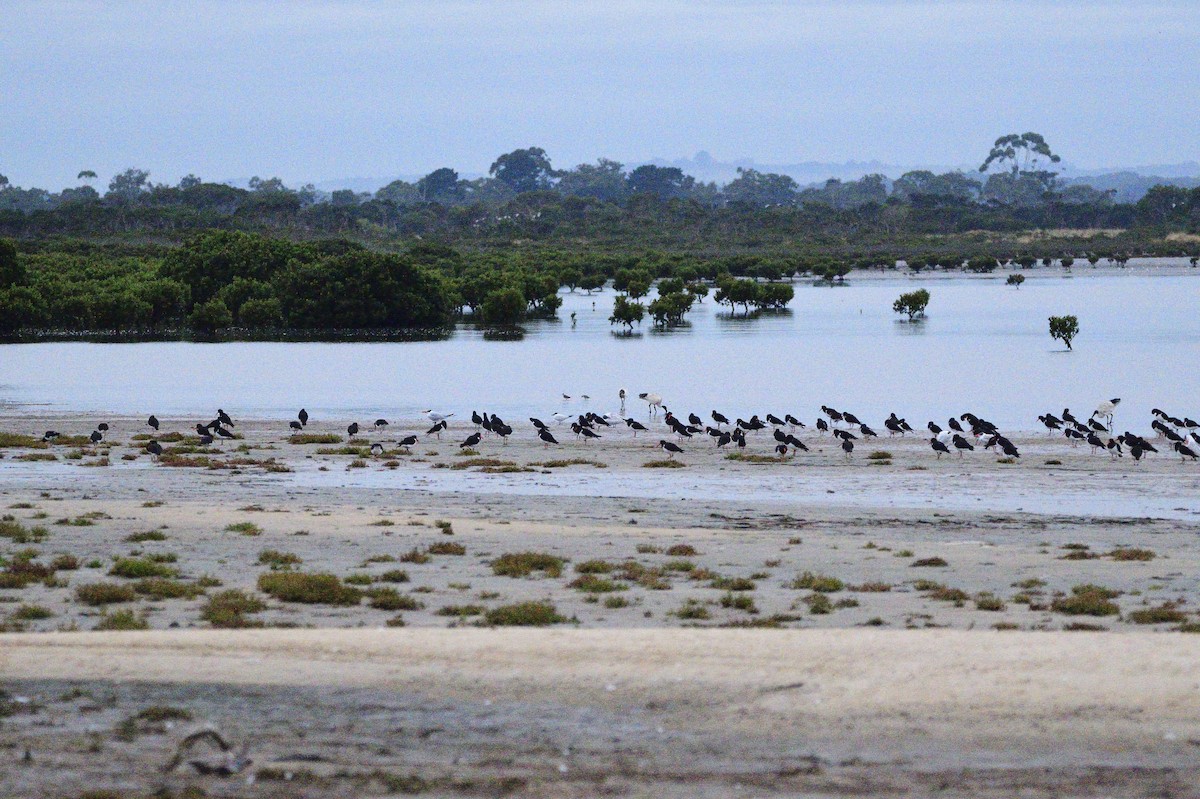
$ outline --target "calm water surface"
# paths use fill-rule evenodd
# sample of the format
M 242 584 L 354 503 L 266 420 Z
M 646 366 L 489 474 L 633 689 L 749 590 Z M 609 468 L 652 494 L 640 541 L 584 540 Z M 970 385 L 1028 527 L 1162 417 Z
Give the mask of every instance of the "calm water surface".
M 85 412 L 204 416 L 220 405 L 235 415 L 290 418 L 303 405 L 318 419 L 371 421 L 378 414 L 401 422 L 430 407 L 464 416 L 477 407 L 514 419 L 560 410 L 617 411 L 620 386 L 631 392 L 630 412 L 645 414 L 636 393 L 655 390 L 679 410 L 736 414 L 792 412 L 810 421 L 823 403 L 850 410 L 878 424 L 893 409 L 915 423 L 972 410 L 1008 428 L 1032 429 L 1039 413 L 1069 406 L 1086 414 L 1103 398 L 1123 397 L 1117 425 L 1145 430 L 1152 406 L 1200 417 L 1200 276 L 1139 274 L 1054 276 L 1032 273 L 1019 291 L 994 278 L 947 276 L 856 278 L 843 288 L 799 284 L 788 312 L 751 319 L 731 318 L 708 298 L 690 314 L 687 328 L 659 333 L 646 324 L 631 337 L 615 335 L 607 320 L 614 294 L 566 294 L 559 321 L 531 323 L 521 341 L 490 341 L 468 326 L 443 341 L 382 343 L 57 343 L 0 345 L 0 412 Z M 926 321 L 913 324 L 899 322 L 890 305 L 899 293 L 922 286 L 933 293 Z M 1082 329 L 1071 354 L 1047 336 L 1047 316 L 1075 313 Z M 565 403 L 560 394 L 592 396 Z

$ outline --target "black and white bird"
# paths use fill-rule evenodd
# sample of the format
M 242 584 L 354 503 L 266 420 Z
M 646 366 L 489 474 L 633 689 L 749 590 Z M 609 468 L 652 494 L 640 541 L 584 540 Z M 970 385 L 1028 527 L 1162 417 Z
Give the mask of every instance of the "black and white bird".
M 103 439 L 103 434 L 99 430 L 95 430 L 90 434 L 89 439 L 93 445 L 100 443 Z
M 718 426 L 723 425 L 729 425 L 729 419 L 725 416 L 714 409 L 711 413 L 711 417 Z
M 303 429 L 303 425 L 297 420 L 292 420 L 289 424 L 290 429 L 294 431 L 299 432 Z
M 816 422 L 816 426 L 822 435 L 829 431 L 829 423 L 824 420 L 819 418 Z
M 674 443 L 664 439 L 659 441 L 659 446 L 668 453 L 668 457 L 673 459 L 675 454 L 685 452 L 682 448 Z
M 352 438 L 359 433 L 360 427 L 357 422 L 352 422 L 347 428 L 348 435 Z
M 847 460 L 851 457 L 854 447 L 853 441 L 848 438 L 843 438 L 841 447 L 846 456 Z
M 773 414 L 769 413 L 766 416 L 766 421 L 770 424 L 779 427 L 785 426 L 787 423 L 783 420 Z
M 107 433 L 110 429 L 107 423 L 103 422 L 97 425 L 97 429 L 103 433 Z
M 806 427 L 804 423 L 794 416 L 790 414 L 786 414 L 784 418 L 788 425 L 794 428 L 798 427 L 802 429 Z
M 415 445 L 418 441 L 418 437 L 415 435 L 407 435 L 398 442 L 398 446 L 407 452 L 411 446 Z
M 217 419 L 223 426 L 230 427 L 234 427 L 235 425 L 229 415 L 224 410 L 219 408 L 217 414 Z
M 529 417 L 529 420 L 537 430 L 546 429 L 546 424 L 539 419 L 534 417 Z
M 226 439 L 233 439 L 236 437 L 232 432 L 221 426 L 217 426 L 215 432 L 219 437 Z
M 156 459 L 163 454 L 163 448 L 159 442 L 151 440 L 146 446 L 145 449 Z
M 373 457 L 378 457 L 382 456 L 384 452 L 384 448 L 382 444 L 377 442 L 372 443 L 370 448 L 370 452 Z
M 306 409 L 302 408 L 298 414 L 298 419 L 302 426 L 306 427 L 309 415 Z
M 624 420 L 629 428 L 633 430 L 633 434 L 635 438 L 639 431 L 645 431 L 649 428 L 632 418 L 628 418 Z
M 952 439 L 952 442 L 955 448 L 959 450 L 960 457 L 964 456 L 964 451 L 969 450 L 974 451 L 975 447 L 960 434 L 955 434 Z
M 786 457 L 788 452 L 788 448 L 787 444 L 781 443 L 775 446 L 776 453 L 782 458 Z
M 61 433 L 57 431 L 53 430 L 46 430 L 41 441 L 46 442 L 51 442 L 55 440 L 60 437 Z
M 936 437 L 943 432 L 943 428 L 942 428 L 934 422 L 930 421 L 927 425 L 928 430 Z
M 378 430 L 389 426 L 389 423 L 386 419 L 380 418 L 374 421 L 374 428 Z
M 206 447 L 214 443 L 214 437 L 211 435 L 206 433 L 199 436 L 199 445 Z
M 460 444 L 460 448 L 469 448 L 474 447 L 480 443 L 481 439 L 481 435 L 478 431 L 470 435 Z
M 147 421 L 147 425 L 151 427 L 153 430 L 158 431 L 160 427 L 160 423 L 158 419 L 155 415 L 150 415 Z
M 1121 398 L 1113 398 L 1108 400 L 1101 402 L 1093 413 L 1091 418 L 1100 417 L 1107 419 L 1108 423 L 1108 428 L 1111 428 L 1113 415 L 1116 408 L 1121 402 Z
M 435 424 L 447 420 L 455 415 L 454 413 L 447 414 L 443 414 L 436 412 L 431 409 L 427 409 L 421 412 L 428 418 L 430 422 Z
M 1181 455 L 1181 461 L 1185 462 L 1189 457 L 1193 460 L 1197 460 L 1197 453 L 1192 448 L 1181 442 L 1174 442 L 1174 448 L 1177 453 Z
M 538 431 L 538 435 L 545 445 L 553 444 L 557 445 L 559 443 L 547 428 L 540 428 Z
M 947 446 L 935 436 L 930 439 L 930 445 L 937 455 L 937 458 L 940 459 L 941 454 L 949 454 L 949 450 Z
M 440 432 L 447 429 L 448 425 L 444 419 L 433 424 L 429 430 L 427 430 L 426 435 L 435 435 L 440 441 Z

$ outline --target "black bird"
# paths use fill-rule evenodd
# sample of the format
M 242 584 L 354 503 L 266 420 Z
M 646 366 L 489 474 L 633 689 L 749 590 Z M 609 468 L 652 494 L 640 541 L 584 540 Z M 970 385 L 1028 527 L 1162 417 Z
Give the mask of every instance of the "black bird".
M 776 441 L 781 442 L 786 442 L 789 436 L 779 429 L 775 429 L 773 432 L 773 436 Z
M 1056 430 L 1061 429 L 1062 425 L 1062 421 L 1050 414 L 1038 416 L 1038 420 L 1052 433 Z
M 103 434 L 98 430 L 94 430 L 89 437 L 92 444 L 98 444 L 103 438 Z
M 884 426 L 889 430 L 889 435 L 894 435 L 898 433 L 903 436 L 904 432 L 903 427 L 895 420 L 891 418 L 885 420 Z
M 719 425 L 725 424 L 725 425 L 729 424 L 729 419 L 714 409 L 711 413 L 711 416 L 715 423 Z
M 1096 432 L 1109 432 L 1109 430 L 1106 426 L 1099 422 L 1094 418 L 1090 418 L 1087 424 L 1090 429 Z
M 822 412 L 828 416 L 831 422 L 836 423 L 843 420 L 843 414 L 832 408 L 824 405 L 821 408 Z
M 672 442 L 665 440 L 659 440 L 659 446 L 668 453 L 668 457 L 673 459 L 674 454 L 685 452 L 682 448 Z
M 349 437 L 353 437 L 359 432 L 360 428 L 358 422 L 353 422 L 348 426 L 347 430 Z
M 964 432 L 964 429 L 956 418 L 950 417 L 948 420 L 948 425 L 950 429 L 959 433 Z
M 538 433 L 539 437 L 544 443 L 546 445 L 559 443 L 551 433 L 549 430 L 543 427 L 539 429 Z
M 306 409 L 302 408 L 298 414 L 298 420 L 300 421 L 301 425 L 306 427 L 309 416 Z
M 1181 455 L 1181 461 L 1185 462 L 1188 457 L 1196 461 L 1197 455 L 1195 451 L 1181 442 L 1175 442 L 1174 447 L 1175 451 Z
M 781 443 L 776 446 L 775 450 L 782 458 L 787 456 L 788 451 L 788 445 Z
M 216 434 L 222 438 L 229 439 L 234 439 L 235 435 L 230 431 L 223 427 L 219 426 L 216 429 Z
M 473 447 L 480 443 L 481 435 L 478 431 L 469 436 L 460 444 L 460 448 L 466 448 Z
M 1130 455 L 1134 458 L 1135 462 L 1139 462 L 1143 456 L 1144 450 L 1138 445 L 1135 444 L 1130 447 Z
M 780 419 L 774 415 L 769 412 L 766 417 L 767 422 L 773 425 L 778 426 L 783 426 L 787 424 L 784 420 Z
M 843 420 L 848 424 L 855 425 L 862 425 L 862 422 L 853 414 L 845 411 L 842 415 Z
M 442 419 L 431 427 L 426 433 L 426 435 L 435 435 L 440 441 L 440 431 L 447 429 L 448 425 L 445 419 Z
M 690 424 L 699 427 L 703 427 L 703 423 L 700 417 L 694 413 L 689 413 L 688 419 Z
M 292 420 L 289 424 L 289 428 L 297 432 L 301 431 L 303 429 L 303 425 L 297 420 Z
M 1072 428 L 1065 428 L 1063 432 L 1065 437 L 1072 440 L 1073 444 L 1077 441 L 1084 440 L 1085 436 L 1078 431 Z
M 45 442 L 49 442 L 54 440 L 58 438 L 61 434 L 57 431 L 51 430 L 47 430 L 44 434 L 42 441 Z
M 1184 426 L 1189 429 L 1193 429 L 1200 428 L 1200 424 L 1190 418 L 1184 417 Z
M 960 457 L 964 455 L 964 450 L 969 450 L 974 451 L 975 447 L 961 435 L 955 434 L 952 439 L 955 448 L 959 450 Z
M 1071 413 L 1068 408 L 1064 408 L 1061 418 L 1065 423 L 1070 423 L 1074 425 L 1079 425 L 1078 420 Z
M 150 441 L 145 448 L 150 454 L 156 458 L 162 455 L 163 451 L 161 444 L 157 441 Z
M 109 431 L 109 425 L 103 422 L 97 425 L 97 430 L 105 433 Z
M 385 428 L 389 426 L 389 422 L 385 419 L 380 418 L 380 419 L 375 420 L 374 425 L 375 429 Z
M 833 433 L 834 436 L 840 438 L 845 441 L 856 440 L 858 437 L 848 431 L 840 430 L 834 430 Z
M 1121 445 L 1115 440 L 1110 438 L 1106 444 L 1110 454 L 1114 459 L 1118 457 L 1123 457 Z
M 829 424 L 823 419 L 818 419 L 816 423 L 816 426 L 823 436 L 829 429 Z
M 199 436 L 199 444 L 206 447 L 210 445 L 215 441 L 212 435 L 206 433 Z
M 160 423 L 156 416 L 152 415 L 147 419 L 147 425 L 156 431 L 158 431 L 160 427 Z
M 530 416 L 529 420 L 535 428 L 539 430 L 546 429 L 546 425 L 539 419 Z
M 937 457 L 940 461 L 940 455 L 944 453 L 949 455 L 949 449 L 945 444 L 936 437 L 932 437 L 930 440 L 930 447 L 937 453 Z
M 477 428 L 482 426 L 484 420 L 477 411 L 472 411 L 471 418 L 472 422 L 476 425 Z
M 195 429 L 198 435 L 202 436 L 202 437 L 209 434 L 209 429 L 207 426 L 200 423 L 195 424 Z
M 788 425 L 794 428 L 797 427 L 803 428 L 807 426 L 794 416 L 790 414 L 786 414 L 784 418 Z
M 722 432 L 716 439 L 716 446 L 719 448 L 723 447 L 731 443 L 732 439 L 729 433 Z
M 418 439 L 417 435 L 409 435 L 398 441 L 398 446 L 408 451 L 410 447 L 417 443 Z
M 877 437 L 877 434 L 868 426 L 864 424 L 860 424 L 860 431 L 864 437 Z
M 931 433 L 935 436 L 939 435 L 944 429 L 932 421 L 927 423 L 927 427 Z
M 1019 451 L 1013 443 L 1006 438 L 1000 436 L 1000 446 L 1005 455 L 1009 457 L 1016 458 L 1020 457 Z
M 844 438 L 841 447 L 847 458 L 849 459 L 854 448 L 854 443 L 848 438 Z
M 1105 443 L 1093 432 L 1089 432 L 1086 437 L 1086 441 L 1092 448 L 1093 454 L 1097 448 L 1102 449 L 1106 447 Z
M 636 437 L 638 431 L 645 431 L 648 429 L 644 425 L 632 418 L 626 418 L 625 422 L 634 432 L 634 437 Z
M 511 435 L 513 431 L 513 428 L 503 423 L 493 425 L 493 431 L 502 438 L 503 443 L 506 445 L 507 441 L 507 437 Z
M 592 438 L 599 438 L 602 437 L 591 429 L 586 427 L 581 427 L 580 431 L 585 441 Z
M 797 450 L 809 451 L 809 448 L 804 443 L 794 436 L 789 434 L 785 442 Z
M 594 424 L 607 427 L 612 427 L 611 423 L 602 417 L 594 413 L 589 413 L 589 418 L 592 422 Z
M 230 427 L 234 427 L 235 425 L 229 415 L 221 409 L 218 409 L 217 419 L 225 426 Z

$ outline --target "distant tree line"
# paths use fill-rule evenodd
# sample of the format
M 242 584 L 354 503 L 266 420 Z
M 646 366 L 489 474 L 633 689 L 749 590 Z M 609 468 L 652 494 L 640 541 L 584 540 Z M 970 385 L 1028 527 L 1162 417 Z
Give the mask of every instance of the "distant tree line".
M 1136 203 L 1114 203 L 1111 192 L 1062 182 L 1051 168 L 1058 158 L 1037 133 L 1000 137 L 976 176 L 961 172 L 911 171 L 892 181 L 878 174 L 851 181 L 830 180 L 821 186 L 801 187 L 789 176 L 743 169 L 725 186 L 697 181 L 677 167 L 645 165 L 630 170 L 610 159 L 559 171 L 540 147 L 520 149 L 498 156 L 485 178 L 466 180 L 450 167 L 438 168 L 415 182 L 395 181 L 370 194 L 343 190 L 326 195 L 309 186 L 291 189 L 277 178 L 253 178 L 246 189 L 187 176 L 174 186 L 153 183 L 147 171 L 133 168 L 111 178 L 103 195 L 93 187 L 95 172 L 80 172 L 81 185 L 58 192 L 13 186 L 0 174 L 0 234 L 16 237 L 140 235 L 177 238 L 207 228 L 273 232 L 300 237 L 341 236 L 378 240 L 423 237 L 472 246 L 494 246 L 518 240 L 557 241 L 582 238 L 615 246 L 646 244 L 671 248 L 804 240 L 850 239 L 864 241 L 984 230 L 1006 232 L 1051 228 L 1148 229 L 1151 233 L 1200 231 L 1200 190 L 1157 185 Z

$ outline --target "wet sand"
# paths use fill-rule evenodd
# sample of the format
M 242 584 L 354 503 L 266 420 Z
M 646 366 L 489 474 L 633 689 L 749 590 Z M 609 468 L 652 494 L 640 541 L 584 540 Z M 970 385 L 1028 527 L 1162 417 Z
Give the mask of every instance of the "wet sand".
M 316 453 L 324 445 L 288 443 L 286 424 L 249 420 L 210 458 L 229 468 L 173 467 L 154 462 L 131 439 L 145 430 L 140 420 L 113 419 L 106 467 L 100 451 L 0 449 L 0 500 L 17 525 L 47 529 L 39 543 L 0 539 L 6 559 L 33 546 L 35 563 L 70 554 L 81 567 L 0 594 L 0 677 L 13 713 L 0 720 L 0 757 L 17 766 L 28 746 L 33 764 L 0 770 L 0 792 L 24 797 L 100 786 L 140 792 L 195 783 L 214 795 L 374 795 L 397 786 L 371 771 L 418 776 L 429 795 L 577 795 L 736 796 L 845 794 L 1011 796 L 1193 796 L 1200 736 L 1196 678 L 1200 638 L 1171 631 L 1196 625 L 1200 468 L 1163 455 L 1135 465 L 1037 434 L 1014 436 L 1023 458 L 1006 464 L 989 452 L 937 460 L 922 438 L 860 444 L 848 461 L 829 439 L 802 433 L 812 451 L 784 461 L 733 461 L 707 443 L 684 443 L 683 468 L 645 468 L 665 454 L 624 429 L 586 445 L 565 432 L 561 448 L 543 449 L 524 429 L 507 445 L 486 439 L 473 457 L 456 451 L 469 426 L 384 457 Z M 138 594 L 135 601 L 96 608 L 76 599 L 80 584 L 139 582 L 110 574 L 118 559 L 152 557 L 190 586 L 206 577 L 265 600 L 253 623 L 318 629 L 214 630 L 200 615 L 208 596 L 169 599 Z M 405 599 L 405 609 L 285 602 L 258 591 L 264 550 L 296 556 L 295 571 L 332 573 L 367 593 L 385 585 Z M 251 745 L 255 766 L 233 778 L 200 777 L 186 765 L 165 776 L 158 770 L 184 735 L 206 722 Z M 530 601 L 551 603 L 564 622 L 550 629 L 477 629 L 491 610 Z M 120 722 L 154 704 L 186 708 L 193 717 L 123 740 Z M 497 575 L 498 557 L 524 551 L 558 558 L 561 574 Z M 7 418 L 4 432 L 88 432 L 90 418 Z M 1115 611 L 1098 616 L 1065 612 L 1075 587 L 1106 588 Z M 149 632 L 52 632 L 93 629 L 122 609 L 149 626 Z M 401 427 L 361 438 L 395 448 Z M 750 455 L 770 455 L 769 433 L 751 437 Z M 31 604 L 51 612 L 46 618 L 19 618 Z M 188 430 L 187 420 L 164 419 L 163 430 Z M 575 458 L 594 463 L 545 466 L 547 460 Z M 318 425 L 308 431 L 346 434 L 340 426 Z M 17 460 L 41 452 L 56 460 Z M 401 569 L 404 582 L 380 580 Z

